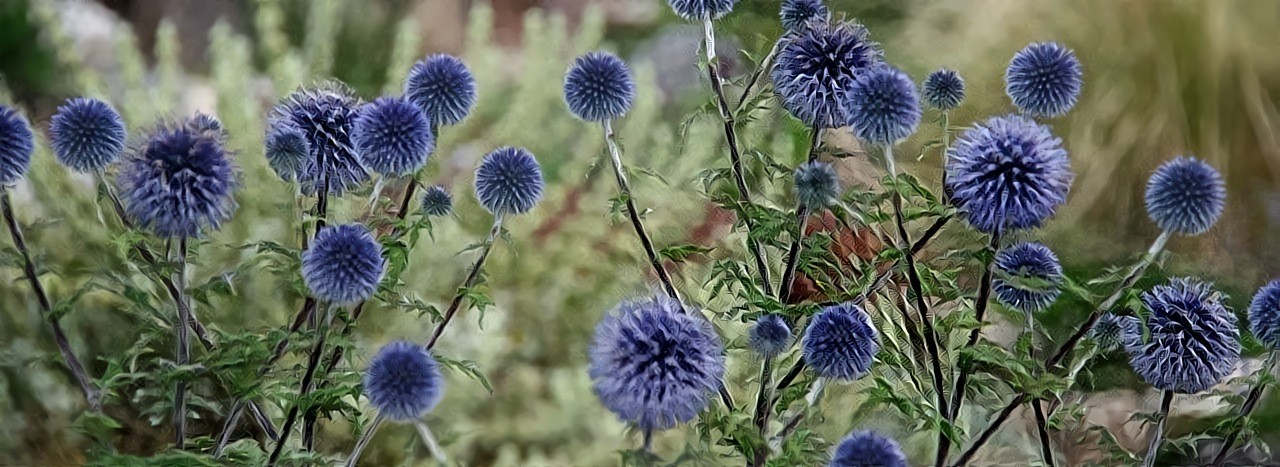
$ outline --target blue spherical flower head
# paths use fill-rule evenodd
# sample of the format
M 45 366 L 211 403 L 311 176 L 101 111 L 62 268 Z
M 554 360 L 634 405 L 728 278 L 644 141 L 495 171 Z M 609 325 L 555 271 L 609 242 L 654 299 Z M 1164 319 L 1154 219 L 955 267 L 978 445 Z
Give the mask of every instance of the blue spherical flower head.
M 1142 337 L 1141 324 L 1136 316 L 1118 315 L 1112 313 L 1103 314 L 1090 332 L 1089 336 L 1101 351 L 1106 352 L 1126 348 L 1130 343 L 1139 341 Z
M 306 132 L 289 122 L 285 121 L 279 121 L 271 123 L 265 142 L 265 155 L 271 168 L 282 180 L 289 181 L 298 180 L 310 156 L 310 145 Z
M 443 54 L 435 54 L 415 63 L 409 72 L 404 85 L 404 97 L 419 107 L 434 126 L 453 125 L 460 123 L 473 109 L 477 101 L 477 85 L 474 77 L 464 62 L 456 57 Z
M 852 121 L 846 110 L 847 94 L 854 86 L 859 74 L 879 63 L 881 55 L 878 45 L 869 40 L 867 29 L 852 22 L 818 21 L 803 29 L 792 31 L 781 39 L 771 74 L 775 92 L 786 110 L 810 127 L 837 128 L 849 125 Z
M 359 303 L 372 297 L 385 271 L 385 262 L 382 256 L 382 248 L 367 228 L 359 224 L 327 226 L 317 234 L 312 244 L 302 255 L 302 274 L 305 284 L 315 298 L 338 306 Z
M 868 142 L 879 145 L 891 145 L 906 138 L 915 132 L 921 117 L 920 103 L 915 84 L 904 72 L 886 65 L 875 67 L 859 76 L 847 96 L 847 109 L 855 135 Z
M 1080 63 L 1072 51 L 1056 43 L 1033 43 L 1020 51 L 1013 57 L 1005 74 L 1006 92 L 1011 98 L 1015 106 L 1031 115 L 1043 117 L 1055 117 L 1067 113 L 1076 103 L 1082 88 L 1082 73 Z
M 212 115 L 206 114 L 202 112 L 197 112 L 185 122 L 189 129 L 196 132 L 208 132 L 216 134 L 219 137 L 226 138 L 228 135 L 222 122 Z
M 748 331 L 748 343 L 751 350 L 764 358 L 775 358 L 788 348 L 791 340 L 791 332 L 789 327 L 780 315 L 770 314 L 759 318 Z
M 998 276 L 991 285 L 997 298 L 1002 304 L 1020 311 L 1032 313 L 1045 310 L 1056 300 L 1060 293 L 1060 287 L 1064 279 L 1061 266 L 1057 257 L 1050 249 L 1040 243 L 1028 242 L 1003 249 L 996 255 L 995 264 Z
M 635 86 L 631 71 L 623 60 L 609 52 L 591 52 L 577 58 L 566 73 L 564 84 L 564 93 L 566 102 L 570 110 L 576 117 L 589 122 L 599 122 L 618 118 L 622 116 L 631 108 L 635 95 Z
M 363 107 L 356 118 L 351 139 L 367 168 L 384 175 L 404 175 L 413 173 L 425 165 L 434 147 L 434 136 L 431 131 L 430 123 L 425 115 L 417 106 L 403 99 L 383 97 Z
M 711 397 L 721 386 L 725 370 L 723 345 L 709 322 L 684 311 L 680 303 L 668 297 L 656 297 L 649 300 L 623 303 L 598 324 L 589 352 L 590 364 L 589 371 L 594 391 L 604 406 L 623 420 L 643 430 L 663 430 L 691 420 L 707 407 Z
M 59 108 L 53 118 L 50 127 L 50 144 L 58 162 L 78 172 L 87 173 L 103 170 L 117 159 L 124 150 L 126 141 L 126 132 L 124 123 L 119 113 L 110 105 L 100 100 L 89 98 L 72 98 Z
M 851 303 L 844 303 L 826 307 L 811 319 L 803 339 L 803 351 L 804 361 L 821 377 L 850 381 L 858 379 L 868 373 L 879 350 L 878 334 L 868 314 L 860 307 Z
M 906 456 L 899 444 L 891 438 L 869 430 L 853 431 L 845 437 L 837 447 L 828 466 L 836 467 L 909 467 Z
M 797 198 L 801 204 L 812 210 L 819 210 L 835 204 L 840 192 L 840 185 L 838 177 L 832 165 L 818 160 L 801 164 L 794 172 L 794 188 Z
M 421 199 L 421 207 L 424 214 L 431 217 L 436 217 L 448 215 L 452 212 L 453 197 L 443 186 L 438 185 L 434 185 L 427 188 L 424 192 Z
M 309 154 L 302 166 L 298 178 L 303 194 L 312 195 L 324 191 L 331 195 L 339 196 L 368 179 L 368 173 L 351 140 L 357 115 L 358 101 L 345 86 L 336 83 L 324 85 L 317 89 L 296 91 L 275 107 L 272 119 L 280 124 L 289 124 L 305 133 Z
M 1126 346 L 1132 366 L 1136 373 L 1157 389 L 1187 394 L 1199 393 L 1208 390 L 1232 373 L 1240 357 L 1239 332 L 1235 315 L 1220 303 L 1218 295 L 1208 284 L 1192 279 L 1174 279 L 1167 285 L 1158 286 L 1143 294 L 1142 301 L 1150 313 L 1145 324 L 1151 337 L 1145 342 L 1135 339 Z
M 395 341 L 382 347 L 371 361 L 364 375 L 364 392 L 381 415 L 395 421 L 404 422 L 418 419 L 435 408 L 444 395 L 444 380 L 434 357 L 423 346 L 404 341 Z
M 543 175 L 539 164 L 532 154 L 523 148 L 503 147 L 487 154 L 476 173 L 475 190 L 482 206 L 495 215 L 514 214 L 522 214 L 533 208 L 542 197 L 544 188 Z
M 140 226 L 163 238 L 189 238 L 209 229 L 218 229 L 231 215 L 237 206 L 232 194 L 238 186 L 236 171 L 221 133 L 195 130 L 189 120 L 160 125 L 144 136 L 140 143 L 125 158 L 117 178 L 121 189 L 121 197 L 127 217 Z
M 0 105 L 0 188 L 14 184 L 23 177 L 29 168 L 31 157 L 34 151 L 34 135 L 26 119 L 17 111 L 6 106 Z
M 798 30 L 807 27 L 808 23 L 812 21 L 821 21 L 826 20 L 829 16 L 829 11 L 826 5 L 820 0 L 783 0 L 780 11 L 780 19 L 783 27 L 787 32 Z
M 1208 164 L 1193 157 L 1178 157 L 1161 165 L 1149 179 L 1145 195 L 1146 206 L 1149 216 L 1165 231 L 1189 235 L 1196 235 L 1206 232 L 1216 223 L 1224 211 L 1226 195 L 1225 183 L 1218 171 Z
M 668 3 L 675 12 L 684 19 L 697 21 L 710 20 L 716 20 L 731 12 L 737 0 L 667 0 Z
M 1273 280 L 1259 289 L 1252 299 L 1248 313 L 1251 333 L 1261 342 L 1273 350 L 1280 350 L 1280 280 Z
M 926 79 L 923 84 L 923 99 L 929 106 L 941 110 L 951 110 L 959 106 L 965 98 L 965 83 L 962 77 L 955 71 L 943 68 L 933 72 Z
M 993 233 L 1039 227 L 1066 201 L 1067 193 L 1074 178 L 1069 159 L 1060 139 L 1053 136 L 1049 128 L 1023 116 L 1006 116 L 992 118 L 963 133 L 950 150 L 946 165 L 947 177 L 946 189 L 951 195 L 951 200 L 971 226 L 982 232 Z

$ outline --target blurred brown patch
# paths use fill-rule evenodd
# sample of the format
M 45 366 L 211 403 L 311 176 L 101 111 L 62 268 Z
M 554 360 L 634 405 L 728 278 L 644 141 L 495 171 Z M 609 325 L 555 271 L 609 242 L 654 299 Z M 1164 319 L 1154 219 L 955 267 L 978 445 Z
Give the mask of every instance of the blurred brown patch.
M 839 220 L 829 211 L 824 211 L 821 215 L 811 215 L 804 232 L 805 238 L 818 234 L 826 234 L 831 236 L 832 240 L 828 250 L 830 254 L 837 258 L 839 270 L 831 269 L 824 272 L 830 277 L 849 276 L 857 274 L 857 263 L 872 260 L 882 247 L 882 243 L 870 229 L 863 228 L 855 229 Z M 815 281 L 802 272 L 798 272 L 790 285 L 789 304 L 795 304 L 807 301 L 823 302 L 828 301 L 828 297 L 820 291 Z

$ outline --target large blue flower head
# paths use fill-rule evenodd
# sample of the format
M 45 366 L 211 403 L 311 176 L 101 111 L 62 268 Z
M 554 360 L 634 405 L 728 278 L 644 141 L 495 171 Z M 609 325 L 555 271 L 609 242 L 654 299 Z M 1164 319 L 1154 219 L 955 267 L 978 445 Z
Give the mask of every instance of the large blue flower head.
M 667 429 L 693 419 L 708 406 L 711 396 L 721 387 L 725 369 L 723 344 L 709 322 L 684 311 L 680 303 L 668 297 L 659 296 L 645 301 L 624 302 L 597 325 L 589 353 L 590 364 L 589 371 L 594 391 L 604 406 L 623 420 L 634 424 L 642 430 Z
M 180 122 L 159 125 L 143 137 L 124 159 L 117 179 L 121 189 L 121 197 L 127 217 L 140 226 L 163 238 L 195 237 L 207 229 L 216 229 L 231 216 L 237 206 L 233 194 L 238 185 L 236 178 L 237 171 L 226 148 L 224 133 L 200 130 L 188 119 Z
M 1126 348 L 1130 343 L 1139 341 L 1142 337 L 1141 325 L 1137 317 L 1129 315 L 1119 315 L 1112 313 L 1107 313 L 1101 316 L 1089 333 L 1089 337 L 1095 342 L 1100 351 L 1106 352 Z
M 791 340 L 791 330 L 781 315 L 771 314 L 760 317 L 751 327 L 748 332 L 748 345 L 752 351 L 765 358 L 775 358 L 789 347 Z
M 356 119 L 351 139 L 367 168 L 384 175 L 404 175 L 413 173 L 425 165 L 434 147 L 434 136 L 431 131 L 430 123 L 424 113 L 414 104 L 400 98 L 382 97 L 362 107 Z
M 1259 289 L 1252 299 L 1249 307 L 1248 316 L 1251 333 L 1261 342 L 1272 350 L 1280 350 L 1280 280 L 1273 280 Z
M 901 447 L 895 440 L 875 432 L 867 430 L 853 431 L 845 437 L 837 447 L 828 466 L 833 467 L 909 467 L 908 461 Z
M 923 84 L 923 100 L 931 107 L 946 111 L 958 107 L 963 101 L 965 97 L 965 83 L 962 77 L 955 71 L 943 68 L 935 71 L 926 78 Z
M 612 53 L 598 51 L 588 53 L 575 59 L 566 74 L 564 84 L 564 96 L 570 110 L 576 117 L 586 121 L 595 122 L 615 119 L 622 116 L 631 108 L 635 95 L 635 86 L 631 71 L 625 62 Z
M 305 132 L 309 154 L 297 176 L 304 194 L 312 195 L 324 190 L 329 194 L 339 196 L 368 179 L 368 173 L 351 140 L 357 115 L 359 102 L 346 87 L 340 84 L 327 84 L 317 89 L 296 91 L 274 108 L 272 128 L 287 124 Z
M 782 38 L 771 73 L 775 92 L 781 99 L 782 106 L 794 116 L 810 127 L 837 128 L 849 125 L 852 119 L 846 110 L 847 94 L 854 86 L 859 74 L 879 63 L 881 55 L 878 45 L 869 40 L 867 30 L 859 24 L 839 21 L 815 21 L 805 28 L 792 31 Z
M 34 151 L 34 135 L 26 119 L 17 111 L 6 106 L 0 105 L 0 189 L 13 184 L 22 178 L 29 168 L 31 157 Z
M 1005 74 L 1006 92 L 1018 108 L 1034 116 L 1053 117 L 1067 113 L 1076 103 L 1082 88 L 1082 73 L 1080 63 L 1072 51 L 1056 43 L 1032 43 L 1017 53 L 1010 62 Z
M 424 346 L 404 341 L 395 341 L 382 347 L 371 361 L 364 375 L 364 392 L 380 414 L 394 421 L 409 421 L 417 419 L 434 409 L 443 397 L 445 383 L 436 360 Z
M 72 98 L 59 108 L 53 118 L 50 127 L 50 143 L 58 162 L 78 172 L 93 172 L 101 170 L 115 161 L 124 150 L 126 141 L 126 132 L 124 123 L 119 113 L 110 105 L 100 100 L 89 98 Z
M 782 0 L 779 16 L 784 29 L 789 32 L 805 28 L 812 21 L 821 21 L 829 18 L 829 10 L 822 0 Z
M 523 148 L 502 147 L 486 155 L 476 173 L 475 187 L 476 195 L 485 209 L 497 215 L 508 214 L 522 214 L 533 208 L 542 197 L 544 188 L 543 175 L 539 164 L 532 154 Z
M 966 220 L 979 231 L 993 233 L 1041 226 L 1065 200 L 1074 177 L 1069 159 L 1060 139 L 1053 136 L 1049 128 L 1023 116 L 1005 116 L 992 118 L 963 133 L 949 151 L 946 169 L 948 175 L 946 188 L 951 195 L 951 200 Z
M 298 180 L 310 156 L 310 144 L 306 133 L 295 125 L 287 121 L 275 121 L 270 125 L 265 142 L 265 155 L 272 170 L 282 179 L 286 181 L 293 181 Z
M 421 198 L 421 207 L 423 214 L 433 217 L 445 216 L 452 212 L 453 197 L 443 186 L 438 185 L 434 185 L 426 188 Z
M 831 164 L 819 161 L 805 162 L 797 167 L 794 173 L 794 188 L 797 198 L 801 204 L 812 210 L 819 210 L 834 204 L 840 194 L 840 185 L 838 176 Z
M 874 67 L 859 76 L 847 96 L 847 108 L 855 135 L 868 142 L 879 145 L 891 145 L 910 136 L 917 129 L 921 116 L 920 102 L 915 84 L 906 73 L 887 65 Z
M 381 246 L 367 228 L 359 224 L 346 224 L 326 227 L 318 232 L 312 244 L 302 255 L 302 276 L 306 285 L 315 298 L 336 305 L 350 305 L 369 299 L 374 294 L 386 268 Z
M 477 86 L 474 76 L 463 61 L 451 55 L 434 54 L 414 64 L 409 73 L 404 84 L 404 97 L 421 108 L 431 123 L 436 126 L 458 124 L 471 112 L 477 101 Z
M 804 361 L 821 377 L 852 381 L 860 378 L 868 373 L 879 350 L 878 334 L 868 314 L 859 306 L 851 303 L 844 303 L 826 307 L 811 319 L 803 339 L 803 351 Z
M 991 285 L 998 300 L 1008 307 L 1025 312 L 1037 312 L 1048 308 L 1058 298 L 1063 280 L 1062 268 L 1056 255 L 1047 247 L 1040 243 L 1026 242 L 1002 249 L 996 256 L 995 265 L 998 275 Z
M 1136 338 L 1127 344 L 1126 348 L 1134 371 L 1157 389 L 1189 394 L 1206 391 L 1232 373 L 1240 357 L 1239 332 L 1235 315 L 1223 306 L 1216 291 L 1208 284 L 1192 279 L 1174 279 L 1167 285 L 1158 286 L 1142 295 L 1142 302 L 1150 312 L 1146 324 L 1150 337 L 1145 343 Z
M 680 16 L 688 20 L 698 21 L 709 20 L 716 20 L 731 12 L 737 0 L 666 0 L 671 8 Z
M 1145 195 L 1145 200 L 1148 214 L 1162 230 L 1189 235 L 1198 235 L 1210 229 L 1221 216 L 1225 208 L 1226 190 L 1224 181 L 1218 171 L 1208 164 L 1193 157 L 1178 157 L 1161 165 L 1149 179 Z

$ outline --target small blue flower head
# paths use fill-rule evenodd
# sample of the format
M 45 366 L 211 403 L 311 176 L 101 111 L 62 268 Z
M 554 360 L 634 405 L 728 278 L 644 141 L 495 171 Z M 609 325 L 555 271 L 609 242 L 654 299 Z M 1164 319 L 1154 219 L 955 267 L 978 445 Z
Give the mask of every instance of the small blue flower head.
M 476 173 L 475 190 L 482 206 L 495 215 L 510 214 L 522 214 L 533 208 L 540 200 L 543 194 L 544 186 L 543 175 L 539 164 L 532 154 L 523 148 L 502 147 L 486 155 Z
M 226 148 L 223 132 L 199 131 L 189 119 L 179 122 L 160 125 L 147 134 L 124 158 L 117 180 L 121 189 L 121 197 L 127 217 L 140 226 L 163 238 L 193 238 L 208 229 L 218 229 L 231 215 L 237 206 L 233 195 L 238 186 L 235 167 Z
M 1273 280 L 1259 289 L 1252 299 L 1249 309 L 1248 317 L 1250 324 L 1250 331 L 1258 340 L 1273 350 L 1280 350 L 1280 280 Z
M 915 83 L 904 72 L 886 65 L 875 67 L 860 75 L 848 95 L 847 106 L 854 132 L 858 137 L 868 142 L 879 145 L 891 145 L 908 137 L 915 132 L 921 117 L 920 103 Z
M 946 187 L 961 215 L 977 230 L 990 233 L 1039 227 L 1066 201 L 1067 193 L 1074 178 L 1069 159 L 1060 139 L 1053 136 L 1048 127 L 1022 116 L 1006 116 L 992 118 L 963 133 L 950 150 L 946 166 L 948 178 Z
M 787 32 L 798 30 L 807 27 L 808 23 L 815 20 L 820 21 L 828 19 L 829 15 L 829 11 L 826 5 L 820 0 L 783 0 L 780 11 L 780 18 L 782 26 Z
M 803 339 L 803 351 L 804 361 L 812 368 L 818 376 L 849 381 L 858 379 L 868 373 L 879 350 L 878 334 L 868 314 L 860 307 L 851 303 L 843 303 L 826 307 L 811 319 Z
M 631 108 L 635 95 L 635 86 L 631 71 L 625 62 L 610 52 L 597 51 L 588 53 L 575 59 L 565 75 L 564 92 L 566 102 L 570 110 L 576 117 L 589 122 L 596 122 L 620 118 Z
M 1167 285 L 1158 286 L 1142 295 L 1142 301 L 1150 313 L 1146 322 L 1150 337 L 1145 343 L 1136 338 L 1125 346 L 1132 366 L 1136 373 L 1158 389 L 1190 394 L 1206 391 L 1232 373 L 1240 357 L 1239 332 L 1235 315 L 1224 307 L 1210 285 L 1193 279 L 1174 279 Z
M 404 97 L 419 107 L 434 126 L 455 125 L 459 123 L 471 112 L 477 101 L 477 86 L 474 76 L 463 61 L 451 55 L 434 54 L 414 64 L 409 73 L 404 84 Z
M 302 255 L 302 275 L 305 283 L 315 298 L 338 306 L 354 304 L 369 299 L 374 293 L 385 271 L 385 262 L 382 256 L 382 248 L 367 228 L 359 224 L 346 224 L 325 227 L 316 236 L 312 244 Z
M 425 189 L 421 199 L 421 206 L 424 215 L 432 217 L 446 216 L 452 212 L 453 197 L 443 186 L 437 185 L 433 185 Z
M 305 133 L 309 155 L 304 162 L 298 177 L 303 194 L 313 195 L 323 190 L 332 195 L 339 196 L 367 180 L 369 175 L 351 140 L 357 115 L 358 101 L 344 85 L 334 83 L 324 85 L 317 89 L 296 91 L 274 108 L 272 128 L 288 123 Z
M 31 157 L 34 151 L 34 135 L 26 119 L 17 111 L 6 106 L 0 105 L 0 188 L 13 184 L 22 178 L 29 168 Z
M 680 303 L 671 298 L 659 296 L 648 300 L 623 303 L 597 325 L 589 353 L 590 364 L 589 371 L 594 391 L 604 406 L 623 420 L 634 424 L 642 430 L 664 430 L 693 419 L 708 406 L 711 396 L 721 387 L 725 369 L 723 344 L 709 322 L 684 311 Z
M 443 397 L 445 383 L 436 360 L 423 346 L 404 341 L 394 341 L 382 347 L 371 361 L 364 375 L 364 392 L 380 414 L 394 421 L 403 422 L 418 419 L 435 408 Z
M 748 331 L 748 343 L 751 350 L 764 358 L 775 358 L 789 347 L 791 340 L 791 330 L 780 315 L 770 314 L 759 318 Z
M 680 16 L 685 19 L 695 21 L 714 20 L 718 19 L 731 12 L 737 0 L 666 0 L 671 8 Z
M 819 210 L 835 204 L 840 192 L 840 185 L 838 177 L 832 165 L 818 160 L 801 164 L 794 172 L 794 187 L 797 198 L 801 204 L 812 210 Z
M 384 175 L 404 175 L 413 173 L 425 165 L 434 147 L 434 136 L 431 131 L 430 124 L 424 113 L 415 105 L 403 99 L 384 97 L 362 107 L 356 119 L 351 139 L 367 168 Z
M 224 138 L 228 136 L 222 122 L 214 116 L 201 112 L 196 112 L 191 118 L 187 120 L 187 127 L 193 131 L 200 132 L 207 132 L 214 133 Z
M 1113 313 L 1107 313 L 1102 315 L 1093 328 L 1089 331 L 1089 336 L 1101 351 L 1108 352 L 1125 348 L 1131 343 L 1140 341 L 1142 334 L 1141 325 L 1137 317 L 1129 315 L 1117 315 Z
M 852 432 L 843 439 L 837 447 L 828 467 L 909 467 L 906 456 L 899 444 L 891 438 L 869 430 Z
M 1149 179 L 1145 195 L 1146 206 L 1149 216 L 1165 231 L 1189 235 L 1198 235 L 1210 229 L 1222 215 L 1225 207 L 1226 193 L 1225 184 L 1219 172 L 1207 163 L 1193 157 L 1178 157 L 1161 165 Z
M 1029 242 L 1002 249 L 996 256 L 995 261 L 997 277 L 993 282 L 992 287 L 997 299 L 1006 306 L 1020 311 L 1032 313 L 1045 310 L 1056 300 L 1060 293 L 1060 287 L 1064 279 L 1058 258 L 1049 248 L 1040 243 Z
M 879 63 L 882 54 L 877 44 L 869 40 L 867 29 L 853 22 L 819 21 L 810 23 L 809 27 L 792 31 L 781 39 L 778 52 L 771 73 L 775 91 L 785 109 L 808 126 L 826 129 L 848 126 L 852 121 L 846 109 L 847 94 L 854 86 L 859 74 Z
M 56 111 L 50 126 L 50 144 L 58 162 L 78 172 L 87 173 L 102 170 L 116 160 L 124 150 L 126 142 L 126 132 L 124 123 L 119 113 L 110 105 L 100 100 L 89 98 L 71 98 Z
M 310 144 L 306 133 L 295 125 L 287 121 L 276 121 L 271 124 L 265 142 L 265 155 L 271 168 L 282 180 L 289 181 L 298 180 L 310 156 Z
M 1040 117 L 1055 117 L 1067 113 L 1076 103 L 1082 88 L 1082 72 L 1080 63 L 1072 50 L 1055 43 L 1033 43 L 1020 51 L 1013 57 L 1005 74 L 1006 92 L 1011 98 L 1015 106 L 1029 114 Z
M 954 109 L 962 103 L 965 97 L 965 83 L 962 77 L 955 71 L 943 68 L 933 72 L 926 79 L 923 84 L 923 100 L 931 107 L 945 111 Z

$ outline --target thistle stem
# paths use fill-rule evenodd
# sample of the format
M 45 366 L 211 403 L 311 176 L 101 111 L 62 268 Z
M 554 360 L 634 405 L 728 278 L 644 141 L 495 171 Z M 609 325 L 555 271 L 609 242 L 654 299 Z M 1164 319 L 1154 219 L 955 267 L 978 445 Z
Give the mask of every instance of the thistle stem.
M 1166 423 L 1171 407 L 1175 392 L 1166 390 L 1163 394 L 1160 410 L 1157 416 L 1159 420 L 1153 437 L 1149 445 L 1148 451 L 1144 459 L 1144 467 L 1154 467 L 1160 446 L 1163 442 Z
M 793 235 L 792 242 L 789 249 L 783 276 L 779 285 L 779 297 L 783 303 L 787 303 L 791 297 L 791 284 L 794 279 L 802 246 L 804 234 L 811 208 L 802 203 L 798 203 L 795 213 L 797 224 L 797 230 Z M 811 131 L 810 149 L 807 158 L 807 164 L 815 161 L 817 157 L 817 151 L 821 141 L 822 128 L 814 127 Z
M 602 124 L 611 162 L 620 193 L 624 200 L 628 216 L 637 236 L 641 242 L 651 266 L 661 282 L 667 295 L 679 301 L 679 296 L 668 273 L 663 266 L 656 252 L 652 242 L 643 225 L 639 212 L 635 206 L 633 194 L 625 173 L 625 169 L 621 161 L 620 152 L 610 120 L 605 120 Z
M 769 447 L 775 450 L 780 449 L 786 438 L 792 434 L 804 418 L 807 412 L 819 402 L 828 379 L 820 376 L 814 379 L 814 380 L 805 398 L 805 404 L 795 414 L 790 417 L 779 434 L 769 441 Z
M 298 394 L 298 400 L 292 404 L 281 429 L 281 433 L 274 449 L 269 458 L 268 465 L 273 466 L 277 463 L 285 445 L 297 420 L 302 400 L 308 396 L 312 389 L 316 372 L 326 341 L 326 336 L 334 315 L 336 306 L 327 303 L 324 319 L 317 325 L 315 342 L 310 352 L 307 366 L 303 376 Z
M 975 320 L 979 323 L 979 327 L 972 330 L 965 345 L 965 349 L 970 349 L 976 346 L 981 334 L 981 324 L 985 316 L 985 312 L 989 304 L 995 265 L 993 260 L 989 260 L 984 266 L 983 272 L 979 284 L 978 295 L 975 301 Z M 947 418 L 948 422 L 953 422 L 959 417 L 966 393 L 968 380 L 972 367 L 972 362 L 962 357 L 959 364 L 959 371 L 953 392 L 952 409 Z M 989 248 L 993 257 L 1000 247 L 1000 234 L 992 234 Z
M 647 455 L 652 454 L 653 431 L 652 428 L 645 428 L 643 432 L 642 451 Z
M 775 42 L 770 51 L 761 61 L 750 76 L 745 85 L 734 112 L 735 114 L 742 111 L 751 94 L 753 88 L 760 78 L 770 66 L 778 51 L 779 47 L 779 43 Z
M 176 253 L 174 281 L 179 291 L 179 295 L 174 297 L 178 315 L 178 322 L 175 326 L 177 345 L 177 366 L 182 367 L 188 365 L 190 357 L 189 337 L 190 305 L 186 297 L 187 284 L 186 273 L 187 244 L 186 237 L 181 237 Z M 186 399 L 187 381 L 179 380 L 176 386 L 174 400 L 174 410 L 172 419 L 175 433 L 175 445 L 177 449 L 184 449 L 186 434 Z
M 423 420 L 415 420 L 414 425 L 418 432 L 420 437 L 431 452 L 436 461 L 440 464 L 445 464 L 447 461 L 446 455 L 427 425 Z
M 759 388 L 754 415 L 754 420 L 759 433 L 762 440 L 766 439 L 768 422 L 773 408 L 769 403 L 772 399 L 771 389 L 773 384 L 772 379 L 772 373 L 774 358 L 770 357 L 762 359 Z M 769 451 L 767 444 L 763 444 L 756 449 L 752 459 L 748 461 L 748 465 L 754 467 L 761 467 L 767 460 Z
M 941 176 L 941 180 L 943 199 L 944 204 L 949 203 L 949 198 L 946 194 L 946 187 L 948 180 L 948 176 L 946 168 L 949 156 L 950 133 L 949 122 L 949 111 L 943 111 L 941 114 L 941 138 L 942 142 L 941 159 L 942 164 Z
M 362 453 L 367 447 L 380 427 L 385 421 L 383 414 L 378 414 L 369 426 L 367 426 L 364 433 L 357 442 L 345 465 L 347 467 L 355 467 Z
M 1267 387 L 1267 379 L 1274 374 L 1277 363 L 1280 358 L 1280 353 L 1273 351 L 1268 354 L 1264 368 L 1268 374 L 1261 376 L 1258 382 L 1251 388 L 1240 409 L 1239 416 L 1242 422 L 1248 418 L 1257 405 Z M 1227 436 L 1219 449 L 1212 462 L 1212 466 L 1218 466 L 1223 464 L 1235 443 L 1238 439 L 1241 429 L 1235 429 Z
M 463 284 L 456 292 L 440 323 L 434 327 L 432 334 L 425 346 L 429 351 L 434 347 L 444 330 L 458 312 L 461 304 L 468 292 L 475 284 L 486 260 L 500 232 L 503 219 L 502 214 L 496 214 L 494 223 L 481 249 L 480 254 L 471 268 Z
M 1040 400 L 1036 400 L 1032 402 L 1042 457 L 1045 463 L 1048 467 L 1052 467 L 1055 465 L 1053 452 L 1049 436 L 1046 416 Z

